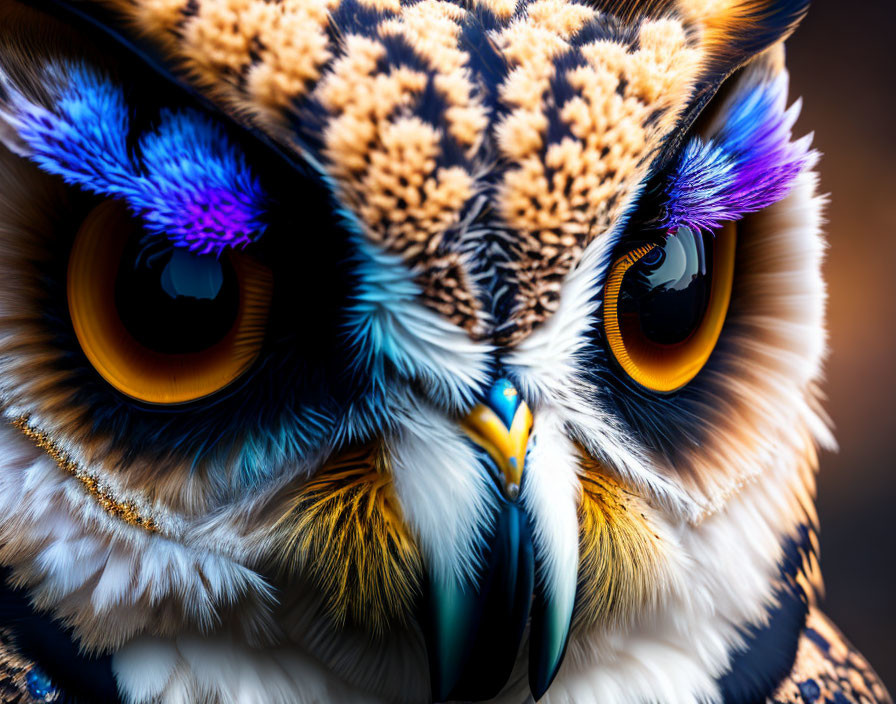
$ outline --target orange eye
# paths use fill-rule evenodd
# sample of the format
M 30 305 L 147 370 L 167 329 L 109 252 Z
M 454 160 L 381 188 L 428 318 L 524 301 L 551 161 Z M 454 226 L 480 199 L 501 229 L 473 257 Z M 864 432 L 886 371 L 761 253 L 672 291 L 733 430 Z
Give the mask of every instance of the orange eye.
M 69 259 L 67 289 L 69 311 L 79 343 L 96 371 L 117 390 L 135 399 L 152 404 L 180 404 L 208 396 L 238 379 L 254 362 L 262 347 L 272 292 L 271 271 L 241 252 L 230 252 L 219 258 L 196 255 L 179 248 L 154 257 L 142 257 L 139 229 L 121 202 L 105 201 L 88 214 L 78 233 Z
M 720 336 L 729 305 L 733 281 L 736 237 L 734 223 L 728 223 L 717 233 L 705 234 L 684 226 L 668 234 L 662 244 L 646 244 L 636 248 L 616 260 L 611 267 L 604 289 L 604 328 L 609 348 L 619 364 L 632 379 L 642 386 L 656 392 L 670 392 L 679 389 L 692 380 L 707 362 Z

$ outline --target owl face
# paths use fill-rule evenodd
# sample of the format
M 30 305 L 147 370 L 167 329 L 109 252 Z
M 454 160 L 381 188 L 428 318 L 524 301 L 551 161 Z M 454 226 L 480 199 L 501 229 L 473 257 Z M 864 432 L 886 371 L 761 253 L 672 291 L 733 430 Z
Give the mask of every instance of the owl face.
M 632 702 L 722 698 L 732 653 L 784 592 L 815 597 L 813 473 L 816 443 L 829 440 L 814 390 L 824 349 L 820 213 L 809 143 L 790 134 L 799 107 L 789 107 L 781 42 L 806 10 L 800 2 L 478 2 L 351 0 L 60 3 L 51 13 L 11 0 L 0 9 L 0 395 L 3 410 L 0 560 L 38 608 L 64 622 L 75 642 L 108 665 L 110 688 L 129 701 L 272 701 L 554 700 Z M 97 685 L 51 659 L 41 664 L 61 696 L 95 696 Z

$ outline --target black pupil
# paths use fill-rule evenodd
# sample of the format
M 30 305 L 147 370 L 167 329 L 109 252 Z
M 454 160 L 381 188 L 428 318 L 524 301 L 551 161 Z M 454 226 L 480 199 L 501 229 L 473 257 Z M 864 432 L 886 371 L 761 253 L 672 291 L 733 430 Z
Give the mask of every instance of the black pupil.
M 180 354 L 203 351 L 220 341 L 231 329 L 235 321 L 239 299 L 238 281 L 232 266 L 225 258 L 219 260 L 212 256 L 199 256 L 182 248 L 148 257 L 140 257 L 140 245 L 136 238 L 127 245 L 120 265 L 115 288 L 116 305 L 121 321 L 134 338 L 144 346 L 159 353 Z
M 683 225 L 667 236 L 664 243 L 654 248 L 633 265 L 623 278 L 619 300 L 619 313 L 622 320 L 636 321 L 646 339 L 659 345 L 674 345 L 685 341 L 696 331 L 704 317 L 710 297 L 712 280 L 712 238 Z

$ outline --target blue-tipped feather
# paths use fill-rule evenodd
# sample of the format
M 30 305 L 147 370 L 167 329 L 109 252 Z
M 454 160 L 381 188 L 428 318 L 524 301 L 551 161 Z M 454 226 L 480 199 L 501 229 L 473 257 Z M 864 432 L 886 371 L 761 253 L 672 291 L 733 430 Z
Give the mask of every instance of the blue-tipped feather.
M 14 124 L 32 159 L 43 169 L 92 192 L 124 200 L 143 220 L 148 231 L 167 237 L 176 245 L 203 253 L 219 253 L 227 247 L 244 246 L 260 236 L 265 229 L 266 196 L 242 156 L 221 128 L 195 110 L 161 111 L 158 128 L 141 136 L 137 156 L 126 147 L 131 122 L 122 89 L 97 71 L 78 65 L 48 67 L 59 87 L 53 105 L 48 109 L 20 98 Z
M 672 173 L 665 191 L 667 198 L 664 225 L 671 228 L 683 225 L 707 231 L 715 230 L 724 222 L 737 220 L 747 214 L 761 210 L 785 197 L 797 176 L 805 166 L 809 153 L 807 140 L 791 141 L 791 130 L 799 108 L 785 109 L 786 93 L 784 80 L 779 80 L 768 83 L 761 83 L 737 98 L 726 113 L 724 127 L 707 141 L 696 136 L 686 145 Z

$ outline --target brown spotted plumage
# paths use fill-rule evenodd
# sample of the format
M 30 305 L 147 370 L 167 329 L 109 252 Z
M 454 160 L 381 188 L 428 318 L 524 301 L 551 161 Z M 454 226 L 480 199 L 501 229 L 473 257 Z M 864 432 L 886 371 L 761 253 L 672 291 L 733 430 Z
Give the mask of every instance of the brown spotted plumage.
M 822 612 L 813 607 L 809 613 L 805 629 L 800 639 L 795 662 L 792 670 L 769 699 L 769 704 L 890 704 L 892 700 L 883 684 L 865 659 Z

